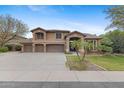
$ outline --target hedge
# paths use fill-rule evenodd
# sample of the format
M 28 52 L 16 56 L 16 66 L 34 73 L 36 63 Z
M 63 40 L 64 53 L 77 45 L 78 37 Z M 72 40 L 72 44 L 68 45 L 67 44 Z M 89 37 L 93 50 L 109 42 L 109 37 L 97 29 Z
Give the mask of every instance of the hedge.
M 1 47 L 0 50 L 0 52 L 7 52 L 8 50 L 8 48 L 6 47 Z

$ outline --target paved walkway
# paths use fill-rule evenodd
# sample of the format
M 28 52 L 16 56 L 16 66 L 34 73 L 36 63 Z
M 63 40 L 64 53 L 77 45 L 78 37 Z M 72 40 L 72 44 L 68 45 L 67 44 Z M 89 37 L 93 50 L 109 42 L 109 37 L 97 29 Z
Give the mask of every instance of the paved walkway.
M 80 71 L 82 72 L 74 71 L 53 71 L 49 72 L 47 71 L 41 72 L 43 71 L 29 71 L 25 72 L 21 71 L 0 71 L 0 88 L 34 88 L 124 88 L 124 72 L 119 72 L 115 71 L 111 72 L 107 71 Z
M 0 71 L 0 81 L 24 81 L 28 82 L 35 81 L 41 82 L 39 81 L 50 82 L 62 82 L 60 81 L 65 82 L 69 82 L 73 81 L 80 82 L 124 82 L 124 72 L 114 71 L 110 72 L 112 71 L 79 71 L 81 72 L 77 71 Z

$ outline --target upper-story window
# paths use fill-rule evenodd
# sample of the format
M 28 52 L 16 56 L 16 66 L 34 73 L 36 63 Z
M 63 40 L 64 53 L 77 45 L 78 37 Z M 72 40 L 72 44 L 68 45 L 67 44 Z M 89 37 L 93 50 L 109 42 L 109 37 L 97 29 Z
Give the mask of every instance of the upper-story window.
M 44 34 L 39 32 L 40 33 L 36 33 L 36 39 L 44 39 Z
M 56 39 L 61 39 L 62 38 L 62 34 L 60 32 L 56 32 Z

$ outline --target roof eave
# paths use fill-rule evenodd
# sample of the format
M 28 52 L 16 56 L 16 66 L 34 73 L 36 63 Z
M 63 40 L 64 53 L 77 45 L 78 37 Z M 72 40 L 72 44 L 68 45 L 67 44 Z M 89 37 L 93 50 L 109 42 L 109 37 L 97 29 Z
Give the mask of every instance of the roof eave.
M 39 29 L 45 31 L 46 31 L 46 30 L 40 27 L 38 27 L 36 28 L 31 30 L 31 32 L 33 32 Z
M 93 38 L 89 38 L 85 37 L 85 39 L 103 39 L 99 37 Z

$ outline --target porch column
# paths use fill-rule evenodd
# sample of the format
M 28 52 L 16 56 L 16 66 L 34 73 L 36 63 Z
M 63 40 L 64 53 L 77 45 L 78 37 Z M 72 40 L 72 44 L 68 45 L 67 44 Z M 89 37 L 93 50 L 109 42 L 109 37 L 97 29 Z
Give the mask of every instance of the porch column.
M 22 45 L 21 50 L 21 52 L 24 52 L 24 45 Z
M 46 52 L 46 44 L 44 44 L 44 52 Z
M 94 39 L 93 42 L 93 51 L 95 49 L 94 44 L 95 46 L 94 41 Z
M 97 40 L 98 41 L 97 39 L 96 42 L 96 47 L 97 49 L 98 44 Z
M 82 52 L 84 52 L 84 47 L 83 47 L 79 50 Z M 84 37 L 81 37 L 82 43 L 83 41 L 86 42 L 86 40 L 84 40 Z
M 35 44 L 32 44 L 32 52 L 35 52 Z
M 69 52 L 69 38 L 67 38 L 66 41 L 66 52 Z

